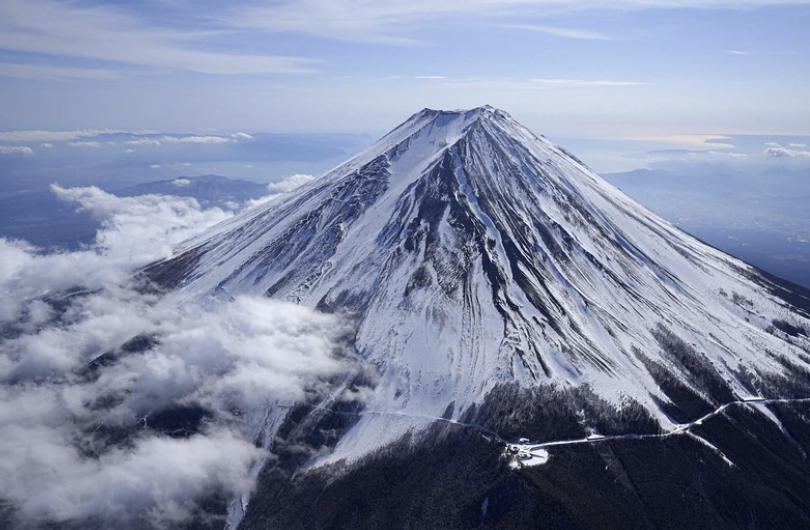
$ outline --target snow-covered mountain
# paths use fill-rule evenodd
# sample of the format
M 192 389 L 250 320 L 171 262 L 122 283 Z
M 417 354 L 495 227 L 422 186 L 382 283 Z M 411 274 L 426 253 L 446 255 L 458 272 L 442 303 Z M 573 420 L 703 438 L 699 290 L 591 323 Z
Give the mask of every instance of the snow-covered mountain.
M 688 433 L 728 461 L 716 441 L 693 433 L 691 423 L 731 402 L 755 406 L 779 432 L 789 432 L 783 417 L 759 399 L 798 399 L 810 397 L 810 292 L 776 279 L 693 238 L 624 195 L 566 151 L 524 128 L 501 110 L 485 107 L 464 111 L 421 110 L 361 154 L 300 189 L 229 220 L 182 246 L 175 258 L 152 267 L 144 273 L 178 300 L 226 299 L 248 293 L 290 300 L 328 312 L 343 312 L 355 323 L 354 350 L 376 373 L 360 414 L 342 430 L 333 452 L 316 460 L 317 468 L 344 460 L 358 466 L 386 445 L 418 439 L 438 417 L 460 424 L 486 423 L 518 434 L 523 420 L 527 436 L 552 441 L 555 437 L 510 408 L 499 419 L 491 407 L 528 400 L 556 404 L 546 388 L 613 411 L 633 410 L 648 418 L 654 436 Z M 578 405 L 584 430 L 598 441 L 598 410 Z M 257 495 L 266 515 L 272 486 L 264 482 Z M 246 527 L 261 526 L 247 511 Z M 808 441 L 793 435 L 802 452 Z M 329 409 L 331 397 L 313 409 Z M 489 503 L 480 508 L 486 520 Z

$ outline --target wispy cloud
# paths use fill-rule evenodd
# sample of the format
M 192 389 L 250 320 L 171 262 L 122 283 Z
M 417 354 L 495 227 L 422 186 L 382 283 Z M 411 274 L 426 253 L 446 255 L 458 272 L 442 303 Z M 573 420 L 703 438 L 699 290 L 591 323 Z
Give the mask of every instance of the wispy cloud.
M 711 150 L 706 152 L 707 154 L 719 156 L 723 156 L 735 158 L 747 158 L 748 155 L 744 153 L 732 152 L 722 152 Z M 698 154 L 701 152 L 697 151 L 692 154 Z
M 37 65 L 13 63 L 0 63 L 0 76 L 25 79 L 40 80 L 59 80 L 72 79 L 95 80 L 108 80 L 120 78 L 119 72 L 102 69 L 69 68 L 65 67 L 58 67 L 50 65 Z
M 63 56 L 98 59 L 149 67 L 178 69 L 211 74 L 291 74 L 311 72 L 315 61 L 306 58 L 268 55 L 241 55 L 200 49 L 199 44 L 211 36 L 209 32 L 184 32 L 164 27 L 156 27 L 110 6 L 81 4 L 74 2 L 60 2 L 53 0 L 4 0 L 0 5 L 0 49 Z M 62 69 L 60 77 L 74 77 L 84 74 L 76 69 Z M 33 67 L 27 70 L 28 75 L 45 75 L 47 71 Z M 24 70 L 16 69 L 17 74 L 26 74 Z
M 785 158 L 806 157 L 810 157 L 810 151 L 802 150 L 797 150 L 789 149 L 782 147 L 769 147 L 763 152 L 767 156 L 777 158 Z
M 154 139 L 146 138 L 137 139 L 128 141 L 125 144 L 138 146 L 143 145 L 149 145 L 158 146 L 160 145 L 160 141 Z
M 314 176 L 305 174 L 295 174 L 282 179 L 281 181 L 268 184 L 267 188 L 270 193 L 285 193 L 293 190 L 316 179 Z
M 525 79 L 503 78 L 458 78 L 431 75 L 411 77 L 394 76 L 387 79 L 404 82 L 423 81 L 432 81 L 437 82 L 435 86 L 456 89 L 470 89 L 516 91 L 547 90 L 557 89 L 629 87 L 640 86 L 646 84 L 638 81 L 600 79 L 591 80 L 583 79 L 545 78 Z
M 87 148 L 98 149 L 102 147 L 102 144 L 96 141 L 82 141 L 78 142 L 70 142 L 69 145 L 70 147 L 79 148 Z
M 542 22 L 551 16 L 569 13 L 602 12 L 653 9 L 737 9 L 744 7 L 808 4 L 810 0 L 620 0 L 608 2 L 604 0 L 585 0 L 574 2 L 570 0 L 446 0 L 439 2 L 428 0 L 414 0 L 410 2 L 395 0 L 341 0 L 283 0 L 263 5 L 257 5 L 234 12 L 229 21 L 233 26 L 276 32 L 292 32 L 309 34 L 327 38 L 395 44 L 412 44 L 416 41 L 411 35 L 418 29 L 441 20 L 484 20 L 499 24 L 515 24 L 561 37 L 602 41 L 606 36 L 598 32 L 556 27 Z
M 0 132 L 0 141 L 24 143 L 33 142 L 43 142 L 68 141 L 86 138 L 90 138 L 105 134 L 112 134 L 122 132 L 117 130 L 112 130 L 82 129 L 84 130 L 64 131 L 48 131 L 38 130 L 16 131 Z
M 612 40 L 613 38 L 603 33 L 585 30 L 540 25 L 524 24 L 512 24 L 504 26 L 507 28 L 530 31 L 543 33 L 558 37 L 581 40 Z
M 612 87 L 635 86 L 643 84 L 638 82 L 628 81 L 600 80 L 584 80 L 562 79 L 532 79 L 529 84 L 541 87 L 559 88 L 578 87 Z
M 232 141 L 231 139 L 217 136 L 186 136 L 182 137 L 166 136 L 162 136 L 161 141 L 169 143 L 182 143 L 205 144 L 213 144 L 228 143 Z
M 736 55 L 749 55 L 749 53 L 747 52 L 736 50 L 724 50 L 724 53 Z
M 449 79 L 445 81 L 448 86 L 483 89 L 498 90 L 544 90 L 574 88 L 590 88 L 631 87 L 645 84 L 634 81 L 612 80 L 557 79 L 553 78 L 537 78 L 527 80 L 505 79 Z
M 6 146 L 0 145 L 0 154 L 5 155 L 13 155 L 18 154 L 29 155 L 33 155 L 34 151 L 30 147 L 24 146 Z

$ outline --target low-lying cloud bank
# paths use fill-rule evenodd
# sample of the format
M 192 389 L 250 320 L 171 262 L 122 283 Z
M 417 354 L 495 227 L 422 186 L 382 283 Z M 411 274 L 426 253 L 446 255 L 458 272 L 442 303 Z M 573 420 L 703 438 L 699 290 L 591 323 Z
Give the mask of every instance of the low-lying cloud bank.
M 165 527 L 200 516 L 212 499 L 226 499 L 251 491 L 251 467 L 267 453 L 255 444 L 251 413 L 278 402 L 291 403 L 322 387 L 326 379 L 344 370 L 335 356 L 336 344 L 346 330 L 341 320 L 298 306 L 262 298 L 242 297 L 228 303 L 177 306 L 165 301 L 132 279 L 133 272 L 155 260 L 169 256 L 174 244 L 229 216 L 218 209 L 203 211 L 193 199 L 151 196 L 120 199 L 94 188 L 68 189 L 54 188 L 56 194 L 105 220 L 94 247 L 78 252 L 45 255 L 26 243 L 0 239 L 0 506 L 9 505 L 17 526 L 39 527 L 47 522 L 69 522 L 88 527 Z

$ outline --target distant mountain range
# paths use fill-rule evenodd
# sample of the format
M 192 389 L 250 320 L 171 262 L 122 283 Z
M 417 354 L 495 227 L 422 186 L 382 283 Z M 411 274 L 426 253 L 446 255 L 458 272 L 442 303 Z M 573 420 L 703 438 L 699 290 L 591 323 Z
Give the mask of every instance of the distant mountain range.
M 810 225 L 807 221 L 810 217 L 810 171 L 796 168 L 733 168 L 720 164 L 671 163 L 663 164 L 665 168 L 649 169 L 605 175 L 606 179 L 646 206 L 683 229 L 720 249 L 779 276 L 810 288 Z
M 181 176 L 175 179 L 145 183 L 112 191 L 116 195 L 122 197 L 129 197 L 150 194 L 171 195 L 194 198 L 204 207 L 210 207 L 215 206 L 230 209 L 235 209 L 247 200 L 255 199 L 270 194 L 266 185 L 250 181 L 235 179 L 231 179 L 216 175 L 204 175 L 206 176 L 191 177 Z

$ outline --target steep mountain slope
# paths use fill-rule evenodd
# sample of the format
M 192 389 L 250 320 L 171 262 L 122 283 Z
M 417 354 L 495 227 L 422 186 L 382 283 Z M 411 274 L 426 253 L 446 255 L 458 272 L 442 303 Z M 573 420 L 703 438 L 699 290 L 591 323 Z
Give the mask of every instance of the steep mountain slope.
M 368 470 L 368 456 L 391 442 L 403 453 L 420 450 L 419 436 L 440 446 L 443 434 L 425 430 L 439 417 L 506 440 L 524 436 L 538 442 L 609 434 L 686 434 L 715 458 L 728 460 L 716 441 L 696 433 L 701 425 L 686 425 L 728 403 L 740 401 L 746 411 L 754 407 L 775 431 L 789 438 L 786 416 L 773 408 L 808 407 L 802 402 L 744 403 L 757 397 L 796 399 L 810 397 L 810 292 L 778 281 L 682 232 L 622 194 L 564 150 L 527 130 L 500 110 L 484 107 L 464 112 L 426 110 L 414 115 L 363 153 L 295 192 L 230 220 L 183 246 L 176 258 L 152 267 L 144 273 L 178 300 L 204 300 L 259 293 L 347 315 L 357 325 L 353 345 L 359 357 L 376 369 L 361 412 L 351 410 L 352 422 L 339 421 L 331 398 L 298 414 L 300 441 L 316 428 L 340 433 L 334 451 L 316 462 L 322 467 L 344 459 Z M 272 510 L 267 500 L 278 494 L 268 470 L 257 495 L 260 507 L 243 524 L 260 528 Z M 292 459 L 281 465 L 292 476 L 304 461 Z M 272 449 L 284 453 L 279 440 L 291 439 L 283 425 Z M 790 421 L 808 432 L 799 412 L 790 408 Z M 666 436 L 658 444 L 681 444 L 679 436 Z M 808 442 L 790 438 L 803 454 Z M 718 415 L 727 432 L 729 410 Z

